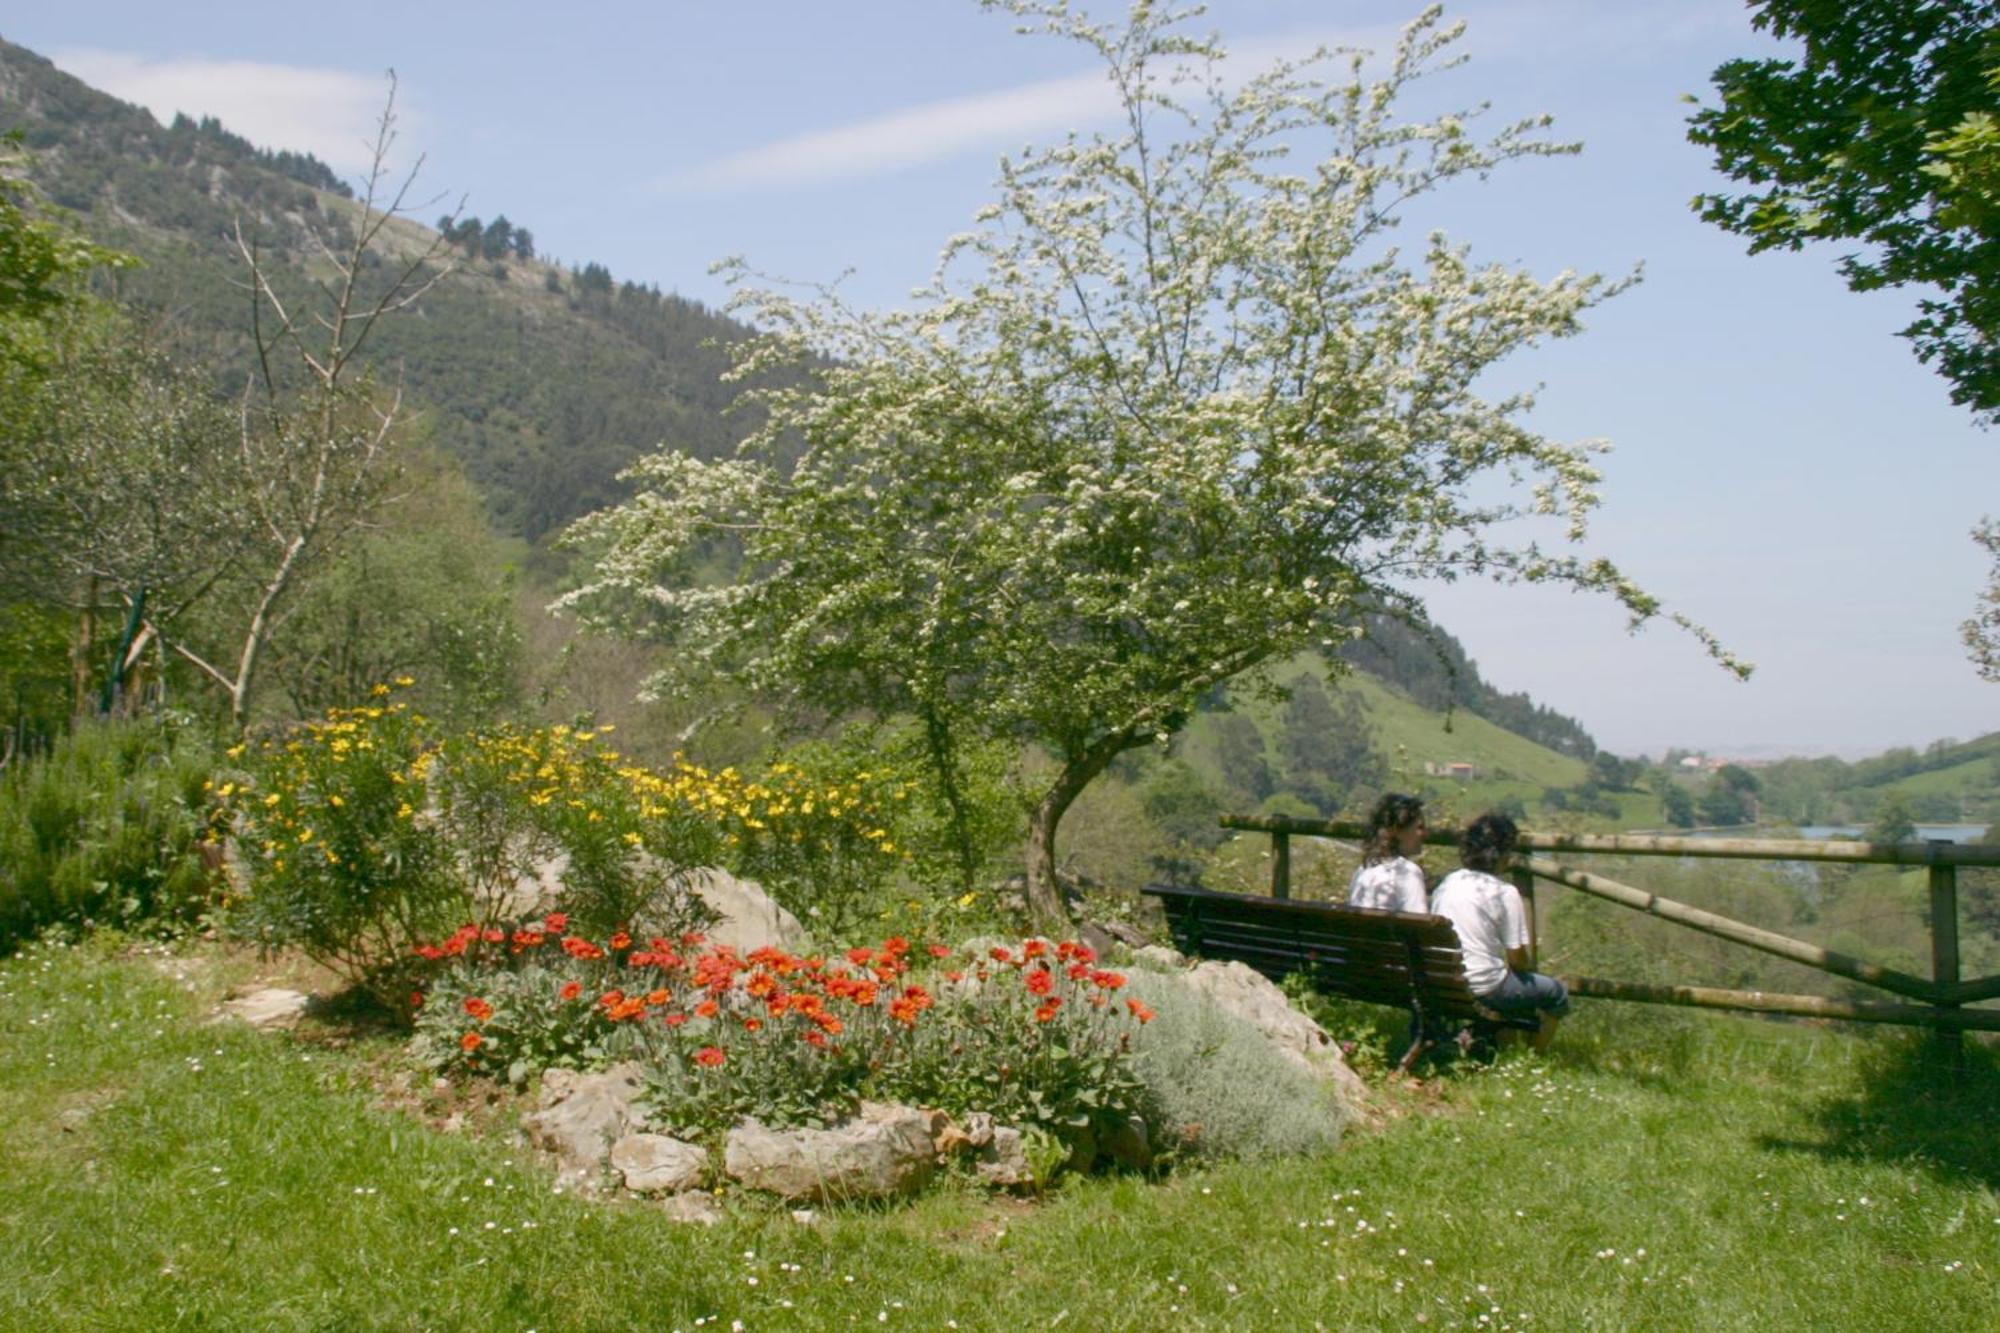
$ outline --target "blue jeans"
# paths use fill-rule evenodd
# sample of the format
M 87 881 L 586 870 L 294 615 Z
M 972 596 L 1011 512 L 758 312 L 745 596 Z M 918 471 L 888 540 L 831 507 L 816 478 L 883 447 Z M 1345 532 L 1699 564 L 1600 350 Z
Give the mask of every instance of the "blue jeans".
M 1481 1003 L 1502 1014 L 1517 1015 L 1545 1012 L 1560 1018 L 1569 1012 L 1569 999 L 1563 983 L 1553 977 L 1531 972 L 1517 972 L 1509 969 L 1496 989 L 1478 997 Z

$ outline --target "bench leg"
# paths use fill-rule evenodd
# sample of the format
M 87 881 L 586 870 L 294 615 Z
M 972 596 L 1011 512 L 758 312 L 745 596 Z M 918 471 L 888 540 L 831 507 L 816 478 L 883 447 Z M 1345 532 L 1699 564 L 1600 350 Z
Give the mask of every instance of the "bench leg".
M 1397 1064 L 1398 1073 L 1409 1073 L 1415 1063 L 1436 1043 L 1420 1034 L 1415 1037 L 1407 1050 Z

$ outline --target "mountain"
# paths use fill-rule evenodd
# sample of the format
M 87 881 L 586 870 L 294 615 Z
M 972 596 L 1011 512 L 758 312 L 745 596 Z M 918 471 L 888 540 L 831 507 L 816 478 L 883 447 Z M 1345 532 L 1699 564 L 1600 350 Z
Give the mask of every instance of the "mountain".
M 379 374 L 396 379 L 431 441 L 456 460 L 479 488 L 502 531 L 538 543 L 576 517 L 622 498 L 617 472 L 662 443 L 706 459 L 731 451 L 749 423 L 723 415 L 737 391 L 721 382 L 726 343 L 749 333 L 744 326 L 695 302 L 615 278 L 596 263 L 572 271 L 539 262 L 525 231 L 498 217 L 483 228 L 463 218 L 452 226 L 460 268 L 407 316 L 386 320 L 372 345 Z M 0 131 L 18 130 L 37 159 L 33 175 L 51 200 L 79 215 L 90 235 L 143 257 L 145 266 L 118 279 L 122 298 L 160 311 L 222 364 L 242 364 L 247 322 L 234 235 L 239 224 L 273 265 L 303 287 L 308 278 L 310 230 L 337 231 L 355 214 L 351 191 L 327 166 L 308 155 L 260 150 L 211 119 L 160 125 L 149 112 L 96 91 L 25 48 L 0 41 Z M 1386 618 L 1346 651 L 1349 661 L 1424 709 L 1471 714 L 1577 762 L 1591 759 L 1596 745 L 1576 721 L 1487 685 L 1458 642 L 1440 631 L 1427 637 Z M 389 234 L 392 247 L 422 248 L 436 233 L 418 223 L 402 222 Z
M 721 415 L 736 391 L 718 380 L 727 358 L 719 345 L 744 336 L 745 327 L 696 303 L 630 282 L 619 284 L 600 265 L 570 272 L 511 250 L 500 256 L 460 254 L 460 269 L 409 317 L 384 321 L 374 355 L 383 375 L 396 377 L 438 446 L 457 459 L 481 489 L 502 529 L 533 542 L 622 495 L 616 472 L 663 442 L 703 458 L 729 451 L 746 427 Z M 210 119 L 161 125 L 146 111 L 95 91 L 27 49 L 0 41 L 0 131 L 19 130 L 36 159 L 34 179 L 53 202 L 79 215 L 90 235 L 143 257 L 146 266 L 119 279 L 123 298 L 168 312 L 183 333 L 225 355 L 242 348 L 247 320 L 232 232 L 239 222 L 266 256 L 304 281 L 310 223 L 336 232 L 352 213 L 351 192 L 328 167 L 308 155 L 261 151 Z

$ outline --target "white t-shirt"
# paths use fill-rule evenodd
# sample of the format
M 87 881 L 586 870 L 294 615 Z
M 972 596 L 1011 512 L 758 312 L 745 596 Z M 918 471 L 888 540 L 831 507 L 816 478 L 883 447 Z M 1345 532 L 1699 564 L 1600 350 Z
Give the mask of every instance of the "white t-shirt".
M 1424 875 L 1420 868 L 1408 859 L 1399 856 L 1362 866 L 1352 877 L 1348 891 L 1348 905 L 1406 913 L 1423 914 L 1428 912 Z
M 1500 986 L 1507 972 L 1506 951 L 1527 946 L 1529 936 L 1524 905 L 1517 888 L 1486 872 L 1462 868 L 1445 877 L 1431 897 L 1430 912 L 1451 919 L 1460 941 L 1463 963 L 1468 985 L 1475 995 L 1487 995 Z

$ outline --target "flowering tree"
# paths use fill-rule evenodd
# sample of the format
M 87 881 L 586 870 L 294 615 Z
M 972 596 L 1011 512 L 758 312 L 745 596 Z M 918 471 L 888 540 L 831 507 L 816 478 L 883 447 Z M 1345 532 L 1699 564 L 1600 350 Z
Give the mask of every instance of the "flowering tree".
M 1612 566 L 1497 539 L 1498 524 L 1530 513 L 1551 516 L 1580 538 L 1597 477 L 1582 447 L 1551 443 L 1518 424 L 1529 395 L 1487 401 L 1472 390 L 1478 375 L 1513 349 L 1577 331 L 1580 313 L 1624 284 L 1565 273 L 1545 283 L 1498 266 L 1479 267 L 1435 233 L 1412 265 L 1387 242 L 1401 206 L 1443 182 L 1521 157 L 1574 151 L 1536 137 L 1538 119 L 1474 140 L 1469 113 L 1406 123 L 1391 113 L 1407 84 L 1441 67 L 1458 32 L 1431 9 L 1407 28 L 1380 78 L 1354 53 L 1345 82 L 1323 77 L 1330 51 L 1236 82 L 1216 44 L 1185 35 L 1186 13 L 1138 3 L 1123 26 L 1097 25 L 1060 3 L 985 0 L 1098 54 L 1123 103 L 1122 128 L 1002 161 L 998 199 L 952 244 L 915 310 L 867 315 L 823 289 L 807 300 L 755 287 L 738 264 L 739 307 L 767 333 L 739 350 L 735 374 L 758 379 L 762 424 L 735 459 L 704 463 L 666 450 L 634 466 L 635 498 L 579 524 L 574 536 L 597 551 L 593 574 L 564 602 L 599 624 L 662 637 L 680 648 L 658 690 L 714 668 L 821 717 L 906 710 L 923 721 L 941 777 L 953 774 L 955 735 L 1009 736 L 1040 743 L 1057 762 L 1031 801 L 1029 905 L 1044 925 L 1065 915 L 1053 883 L 1057 826 L 1074 799 L 1122 752 L 1172 734 L 1204 689 L 1323 639 L 1355 634 L 1368 611 L 1411 604 L 1409 580 L 1474 573 L 1605 590 L 1644 620 L 1659 608 Z M 729 582 L 701 581 L 722 543 L 743 553 Z M 1513 501 L 1489 477 L 1534 484 Z

